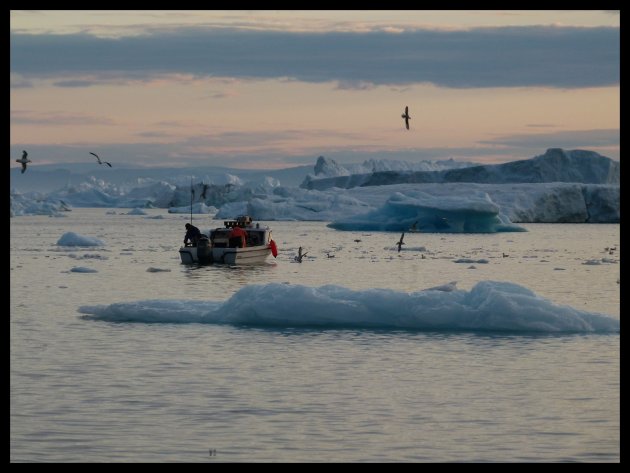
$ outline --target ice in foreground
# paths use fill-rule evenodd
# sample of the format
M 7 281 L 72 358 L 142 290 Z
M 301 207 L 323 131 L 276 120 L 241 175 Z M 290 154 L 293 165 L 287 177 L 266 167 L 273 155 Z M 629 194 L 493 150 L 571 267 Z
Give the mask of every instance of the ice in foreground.
M 506 282 L 481 281 L 469 291 L 457 290 L 454 283 L 412 293 L 400 292 L 388 289 L 353 290 L 335 285 L 312 287 L 274 283 L 263 285 L 250 285 L 241 289 L 225 302 L 185 300 L 149 300 L 79 307 L 84 318 L 113 322 L 178 323 L 232 324 L 237 326 L 401 329 L 435 331 L 487 331 L 557 333 L 596 332 L 620 332 L 620 321 L 606 315 L 579 310 L 568 306 L 558 305 L 538 296 L 525 287 Z

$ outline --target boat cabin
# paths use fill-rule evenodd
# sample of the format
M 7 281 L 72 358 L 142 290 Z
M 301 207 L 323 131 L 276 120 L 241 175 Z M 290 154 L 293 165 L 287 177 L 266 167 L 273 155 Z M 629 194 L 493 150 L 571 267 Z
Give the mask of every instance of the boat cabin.
M 261 227 L 260 224 L 253 225 L 251 217 L 247 216 L 242 216 L 232 220 L 224 221 L 224 227 L 215 229 L 210 231 L 209 239 L 213 248 L 222 248 L 249 247 L 267 245 L 269 227 Z M 239 236 L 232 238 L 228 237 L 232 231 L 236 227 L 242 228 L 246 234 L 244 240 Z

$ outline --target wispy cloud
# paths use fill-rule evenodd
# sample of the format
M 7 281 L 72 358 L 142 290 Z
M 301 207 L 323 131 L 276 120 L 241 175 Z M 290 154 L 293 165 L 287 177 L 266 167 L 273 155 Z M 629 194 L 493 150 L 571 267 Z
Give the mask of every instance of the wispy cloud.
M 498 145 L 506 147 L 533 147 L 546 148 L 563 148 L 567 149 L 582 148 L 590 148 L 619 146 L 620 142 L 620 129 L 595 129 L 593 130 L 581 130 L 559 131 L 551 133 L 525 134 L 517 134 L 499 137 L 495 139 L 478 141 L 482 144 Z
M 33 88 L 34 86 L 33 82 L 13 74 L 11 74 L 10 77 L 10 88 L 12 89 L 16 89 Z
M 223 91 L 215 91 L 211 92 L 208 96 L 211 98 L 216 99 L 221 99 L 237 97 L 239 93 L 233 90 L 227 90 Z
M 360 80 L 341 80 L 337 82 L 337 88 L 341 90 L 368 90 L 372 89 L 376 87 L 374 83 Z
M 82 80 L 64 80 L 58 81 L 53 83 L 54 86 L 59 87 L 68 87 L 72 88 L 77 87 L 81 88 L 82 87 L 88 87 L 96 85 L 100 85 L 98 81 Z
M 166 138 L 170 138 L 174 136 L 173 134 L 167 132 L 151 131 L 147 131 L 143 132 L 139 132 L 134 135 L 144 138 L 156 138 L 161 139 Z
M 21 110 L 16 110 L 11 112 L 11 123 L 15 125 L 17 124 L 57 126 L 69 126 L 104 125 L 113 125 L 114 121 L 110 119 L 101 117 L 83 114 L 73 114 L 65 112 L 37 112 Z
M 484 28 L 454 31 L 420 30 L 391 33 L 382 31 L 358 33 L 335 32 L 323 34 L 270 31 L 208 30 L 194 27 L 123 38 L 98 38 L 88 34 L 40 35 L 12 33 L 10 53 L 11 72 L 27 77 L 57 77 L 61 86 L 77 86 L 85 75 L 105 74 L 138 79 L 167 74 L 189 74 L 195 77 L 286 78 L 310 82 L 338 81 L 340 87 L 373 84 L 398 86 L 417 83 L 432 83 L 439 86 L 459 88 L 540 86 L 566 88 L 618 85 L 620 74 L 620 29 L 612 27 L 591 28 L 536 26 Z

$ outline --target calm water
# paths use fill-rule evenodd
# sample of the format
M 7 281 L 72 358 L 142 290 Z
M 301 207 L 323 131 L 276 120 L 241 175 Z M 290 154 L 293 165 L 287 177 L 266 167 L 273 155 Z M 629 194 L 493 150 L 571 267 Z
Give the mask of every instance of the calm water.
M 10 304 L 11 328 L 10 449 L 12 462 L 516 462 L 616 462 L 620 461 L 620 334 L 535 335 L 358 330 L 268 329 L 205 324 L 114 323 L 82 319 L 79 306 L 152 299 L 223 301 L 245 285 L 278 281 L 309 286 L 337 284 L 354 289 L 385 288 L 411 292 L 453 281 L 466 291 L 482 279 L 515 282 L 556 303 L 620 318 L 620 225 L 524 224 L 530 232 L 483 235 L 406 234 L 402 253 L 394 250 L 399 234 L 333 231 L 320 222 L 269 222 L 281 253 L 267 265 L 251 268 L 181 266 L 177 250 L 184 234 L 185 215 L 169 215 L 163 210 L 148 210 L 149 216 L 162 215 L 163 219 L 107 214 L 108 209 L 76 209 L 63 218 L 39 216 L 11 218 Z M 55 242 L 68 231 L 104 240 L 104 248 L 59 248 Z M 194 223 L 204 229 L 221 223 L 197 215 Z M 291 262 L 300 245 L 309 253 L 301 264 Z M 488 264 L 454 263 L 456 258 L 487 259 Z M 97 273 L 70 272 L 73 267 L 93 268 Z M 604 258 L 610 262 L 583 264 Z M 603 248 L 616 247 L 611 256 Z

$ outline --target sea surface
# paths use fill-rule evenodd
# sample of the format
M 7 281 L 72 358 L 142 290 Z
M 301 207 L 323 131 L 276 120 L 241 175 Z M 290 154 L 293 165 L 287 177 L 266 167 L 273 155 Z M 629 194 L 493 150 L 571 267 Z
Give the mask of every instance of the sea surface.
M 127 209 L 75 209 L 62 217 L 28 216 L 10 219 L 10 461 L 17 462 L 620 462 L 620 333 L 534 333 L 446 330 L 431 331 L 325 327 L 257 326 L 203 323 L 150 322 L 141 316 L 130 322 L 114 322 L 88 318 L 79 308 L 145 301 L 179 301 L 216 307 L 248 285 L 274 283 L 312 287 L 338 285 L 356 291 L 375 289 L 414 292 L 456 281 L 457 288 L 468 291 L 480 281 L 505 281 L 521 285 L 553 303 L 620 319 L 620 226 L 604 224 L 523 224 L 528 232 L 487 234 L 406 234 L 400 253 L 395 245 L 401 234 L 377 232 L 341 232 L 326 227 L 326 222 L 268 222 L 280 252 L 277 258 L 257 267 L 182 266 L 178 252 L 190 215 L 168 214 L 164 209 L 146 209 L 147 215 L 126 215 Z M 67 231 L 103 241 L 99 247 L 63 247 L 56 244 Z M 223 223 L 195 214 L 192 222 L 203 230 Z M 302 300 L 278 300 L 300 314 Z M 300 245 L 307 254 L 301 264 L 293 261 Z M 460 259 L 486 262 L 455 263 Z

